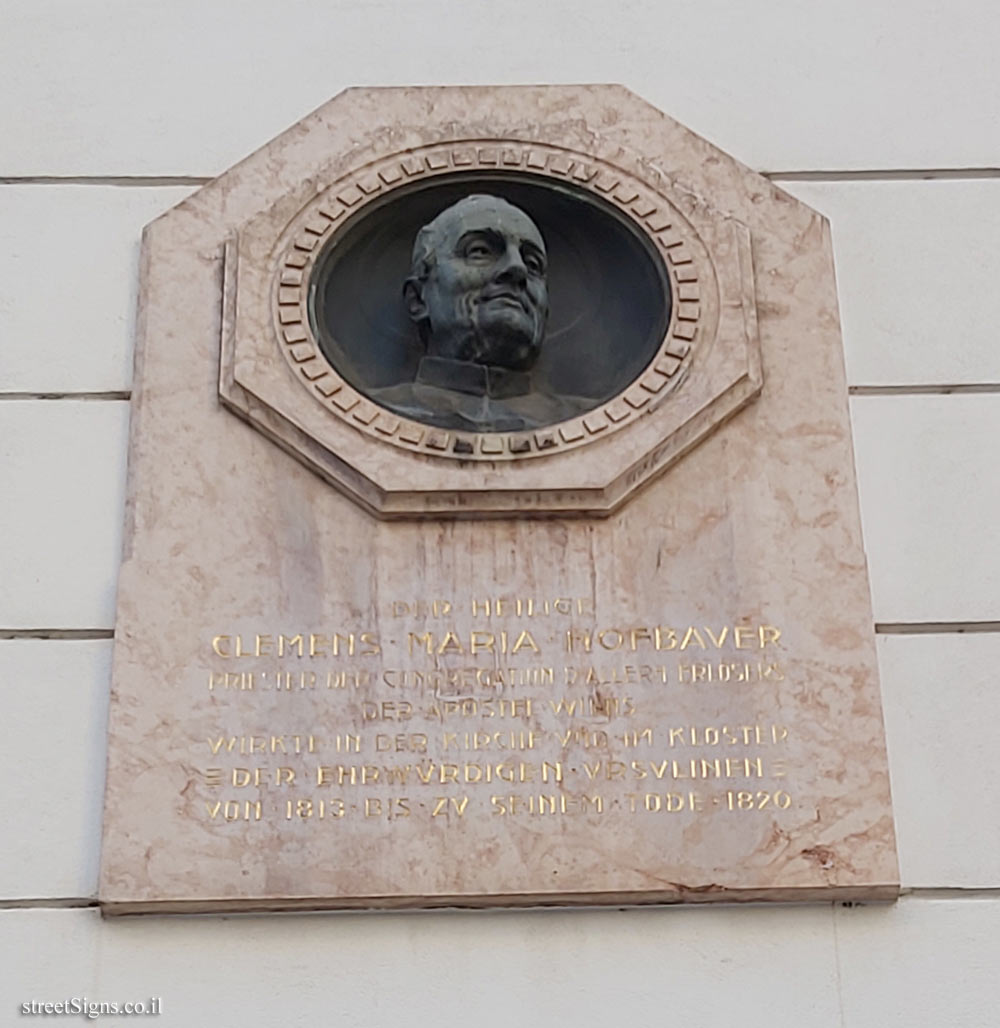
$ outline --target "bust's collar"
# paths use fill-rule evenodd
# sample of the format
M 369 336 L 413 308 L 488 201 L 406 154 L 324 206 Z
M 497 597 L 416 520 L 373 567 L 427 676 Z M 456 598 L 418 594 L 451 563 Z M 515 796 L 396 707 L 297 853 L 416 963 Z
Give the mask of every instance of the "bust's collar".
M 500 399 L 524 395 L 531 391 L 531 378 L 529 373 L 437 356 L 424 356 L 420 362 L 415 381 L 420 384 L 458 391 L 463 393 Z

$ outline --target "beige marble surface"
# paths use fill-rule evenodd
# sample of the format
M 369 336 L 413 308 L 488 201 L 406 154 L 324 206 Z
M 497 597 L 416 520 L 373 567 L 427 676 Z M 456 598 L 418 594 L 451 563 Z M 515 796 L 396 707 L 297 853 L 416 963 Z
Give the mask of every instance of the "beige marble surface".
M 331 907 L 892 898 L 898 878 L 865 559 L 861 541 L 829 230 L 825 219 L 618 86 L 349 90 L 146 229 L 135 394 L 131 431 L 126 552 L 119 588 L 100 898 L 105 911 L 290 909 Z M 749 228 L 764 381 L 761 395 L 605 519 L 378 520 L 218 402 L 223 242 L 281 195 L 330 182 L 363 151 L 493 135 L 615 149 L 623 162 L 636 159 Z M 279 634 L 356 635 L 353 658 L 223 657 L 214 652 Z M 420 783 L 443 765 L 507 765 L 559 764 L 561 783 Z M 407 784 L 318 785 L 316 767 L 409 767 Z M 311 737 L 317 754 L 213 752 L 211 739 Z M 570 614 L 473 613 L 471 603 L 495 597 L 576 600 Z M 764 777 L 680 779 L 688 761 L 761 760 Z M 531 750 L 465 750 L 461 736 L 535 732 Z M 692 664 L 750 665 L 751 682 L 678 680 Z M 508 633 L 508 651 L 527 629 L 536 648 L 491 655 L 473 632 Z M 277 669 L 318 674 L 316 688 L 268 689 Z M 436 690 L 400 686 L 401 674 L 436 669 L 445 684 Z M 595 631 L 624 646 L 580 655 L 579 636 Z M 528 797 L 551 796 L 566 814 L 525 812 Z M 434 656 L 409 652 L 410 633 L 433 633 Z M 461 710 L 461 699 L 492 700 L 493 717 Z M 234 787 L 241 770 L 263 769 L 261 786 Z M 453 607 L 405 615 L 402 606 L 438 600 Z M 344 802 L 344 817 L 318 816 L 319 800 Z M 460 674 L 463 668 L 494 668 L 492 686 Z M 654 649 L 657 626 L 663 647 L 697 629 L 685 649 Z M 524 683 L 532 668 L 553 668 L 553 682 Z M 377 641 L 381 653 L 362 657 L 362 631 Z M 561 700 L 585 704 L 584 716 L 555 710 Z M 761 742 L 741 742 L 745 726 L 761 726 Z M 326 688 L 329 674 L 354 676 L 344 688 Z M 582 810 L 581 797 L 598 795 L 604 811 Z M 648 730 L 653 740 L 629 746 L 626 734 Z M 579 451 L 581 461 L 599 461 L 597 444 Z M 738 742 L 707 744 L 706 728 Z M 314 802 L 312 818 L 299 817 L 299 800 Z M 761 810 L 738 809 L 741 791 Z

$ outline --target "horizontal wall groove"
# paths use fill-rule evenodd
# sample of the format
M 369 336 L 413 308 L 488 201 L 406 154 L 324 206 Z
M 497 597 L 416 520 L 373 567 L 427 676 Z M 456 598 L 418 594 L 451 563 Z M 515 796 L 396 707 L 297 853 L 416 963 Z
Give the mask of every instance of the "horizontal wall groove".
M 1000 887 L 902 887 L 899 899 L 908 901 L 933 900 L 987 900 L 1000 901 Z M 0 910 L 60 909 L 73 910 L 99 907 L 99 901 L 94 897 L 32 897 L 28 898 L 0 899 Z M 489 911 L 456 911 L 459 915 L 472 916 L 487 914 L 516 914 L 550 912 L 554 908 L 538 908 L 529 911 L 522 908 L 495 908 Z M 746 910 L 747 906 L 757 909 L 772 908 L 777 905 L 797 910 L 802 904 L 757 903 L 748 905 L 721 904 L 717 909 Z M 590 907 L 590 911 L 617 910 L 621 912 L 650 910 L 649 904 L 624 907 Z M 391 911 L 371 910 L 364 913 L 390 916 L 394 913 L 419 916 L 420 911 Z M 842 907 L 859 907 L 872 905 L 864 901 L 831 901 Z M 588 907 L 565 907 L 558 912 L 587 913 Z M 281 914 L 282 917 L 313 914 L 317 911 L 304 910 Z M 678 909 L 676 904 L 654 905 L 663 910 Z M 237 913 L 226 914 L 226 918 L 258 915 Z M 320 911 L 325 914 L 354 913 L 358 912 Z M 807 906 L 825 905 L 821 901 Z M 222 915 L 207 915 L 214 918 Z M 878 907 L 887 905 L 879 902 Z
M 0 392 L 0 401 L 9 400 L 65 400 L 128 401 L 131 396 L 131 390 L 111 390 L 107 391 L 74 391 L 52 392 L 34 392 L 24 391 Z
M 895 385 L 875 385 L 869 386 L 861 385 L 849 386 L 848 393 L 853 396 L 935 395 L 970 394 L 989 394 L 1000 393 L 1000 383 L 929 384 Z
M 1000 179 L 1000 168 L 994 167 L 976 168 L 877 169 L 857 170 L 762 171 L 759 173 L 774 181 L 822 182 L 878 181 L 969 180 Z
M 850 396 L 955 395 L 1000 394 L 1000 383 L 991 383 L 916 384 L 906 385 L 856 385 L 847 387 Z M 0 401 L 33 400 L 67 400 L 130 401 L 132 390 L 118 390 L 82 391 L 0 391 Z
M 98 906 L 98 900 L 93 897 L 67 897 L 65 898 L 35 898 L 13 899 L 0 899 L 0 910 L 41 909 L 73 909 L 90 908 Z
M 916 635 L 958 633 L 989 633 L 1000 632 L 1000 621 L 963 621 L 961 622 L 922 622 L 910 623 L 906 622 L 896 623 L 883 622 L 875 624 L 875 630 L 877 634 L 890 635 Z
M 9 628 L 0 628 L 0 640 L 34 639 L 47 640 L 60 640 L 79 641 L 113 639 L 115 630 L 102 628 L 74 629 L 42 628 L 29 629 Z
M 901 888 L 901 896 L 908 898 L 925 899 L 989 899 L 1000 900 L 1000 886 L 996 887 L 922 887 L 916 886 Z
M 151 175 L 126 176 L 122 175 L 64 175 L 31 175 L 29 176 L 0 176 L 0 185 L 80 185 L 136 187 L 193 186 L 204 185 L 212 180 L 212 176 L 170 175 L 155 176 Z
M 820 170 L 764 170 L 759 173 L 774 181 L 824 182 L 1000 179 L 1000 167 L 976 168 L 873 169 L 851 170 L 824 169 Z M 192 175 L 0 175 L 0 185 L 80 185 L 140 187 L 199 186 L 210 182 L 216 176 Z
M 851 396 L 945 395 L 980 394 L 1000 394 L 1000 382 L 994 383 L 971 383 L 888 385 L 861 385 L 849 386 L 848 391 Z M 128 401 L 131 397 L 131 390 L 82 391 L 0 391 L 0 401 L 9 400 L 107 400 Z
M 897 623 L 885 622 L 874 623 L 875 633 L 883 635 L 915 635 L 938 634 L 987 633 L 1000 632 L 1000 621 L 966 621 L 962 622 L 921 622 L 917 623 L 901 622 Z M 61 629 L 57 628 L 0 628 L 0 640 L 25 639 L 68 640 L 73 641 L 103 639 L 113 639 L 114 628 Z
M 848 391 L 851 396 L 957 395 L 1000 394 L 1000 383 L 917 384 L 907 385 L 861 385 L 849 386 Z M 128 401 L 131 397 L 131 390 L 107 390 L 99 391 L 0 391 L 0 401 L 19 400 L 69 400 Z

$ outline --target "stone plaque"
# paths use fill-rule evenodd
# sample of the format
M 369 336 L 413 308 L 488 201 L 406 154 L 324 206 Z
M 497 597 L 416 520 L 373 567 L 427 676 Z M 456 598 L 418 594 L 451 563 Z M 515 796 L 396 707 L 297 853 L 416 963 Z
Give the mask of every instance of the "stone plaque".
M 106 913 L 893 898 L 898 879 L 866 567 L 860 529 L 828 223 L 819 215 L 619 86 L 348 90 L 146 228 L 129 470 L 127 542 L 119 589 L 100 901 Z

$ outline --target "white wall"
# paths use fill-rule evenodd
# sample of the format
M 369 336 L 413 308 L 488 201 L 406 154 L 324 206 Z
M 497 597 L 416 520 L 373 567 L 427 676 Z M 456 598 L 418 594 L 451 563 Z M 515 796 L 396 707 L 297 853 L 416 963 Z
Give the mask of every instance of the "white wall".
M 1000 547 L 995 526 L 1000 499 L 1000 172 L 998 8 L 987 0 L 846 0 L 840 3 L 641 0 L 514 0 L 492 5 L 466 0 L 243 1 L 227 0 L 6 0 L 0 21 L 0 457 L 0 707 L 8 757 L 0 785 L 0 967 L 0 1024 L 13 1024 L 23 1000 L 164 998 L 162 1024 L 202 1025 L 577 1024 L 796 1026 L 990 1026 L 1000 1021 L 1000 800 L 993 782 L 993 727 L 1000 719 Z M 835 237 L 864 522 L 876 619 L 905 897 L 895 906 L 146 919 L 102 922 L 95 908 L 111 628 L 121 526 L 136 263 L 141 225 L 348 84 L 619 80 L 830 216 Z

